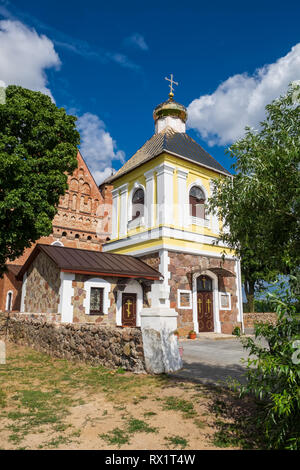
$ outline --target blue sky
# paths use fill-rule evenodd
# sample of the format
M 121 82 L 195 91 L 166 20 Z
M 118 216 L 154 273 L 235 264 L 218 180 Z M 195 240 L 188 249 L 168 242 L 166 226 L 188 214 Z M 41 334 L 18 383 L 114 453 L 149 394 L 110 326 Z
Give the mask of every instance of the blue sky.
M 114 1 L 106 2 L 90 0 L 70 1 L 0 0 L 0 80 L 6 84 L 14 83 L 51 94 L 56 103 L 79 117 L 78 125 L 82 139 L 82 151 L 98 182 L 110 173 L 112 167 L 116 169 L 150 138 L 154 131 L 152 113 L 154 106 L 168 98 L 168 84 L 163 78 L 171 73 L 179 84 L 175 92 L 175 99 L 189 108 L 188 133 L 229 170 L 231 162 L 223 151 L 233 141 L 242 135 L 244 126 L 248 124 L 255 128 L 264 116 L 264 105 L 285 91 L 289 82 L 300 79 L 300 6 L 298 2 L 255 1 L 250 2 L 220 1 L 207 2 L 187 0 L 183 2 Z

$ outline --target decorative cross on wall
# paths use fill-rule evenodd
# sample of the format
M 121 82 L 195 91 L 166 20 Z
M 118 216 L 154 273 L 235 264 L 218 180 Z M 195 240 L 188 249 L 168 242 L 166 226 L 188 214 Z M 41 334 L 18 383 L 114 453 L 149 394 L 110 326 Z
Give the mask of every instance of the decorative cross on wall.
M 131 314 L 131 310 L 130 307 L 132 304 L 133 303 L 129 300 L 128 299 L 126 303 L 127 309 L 127 315 L 129 318 Z

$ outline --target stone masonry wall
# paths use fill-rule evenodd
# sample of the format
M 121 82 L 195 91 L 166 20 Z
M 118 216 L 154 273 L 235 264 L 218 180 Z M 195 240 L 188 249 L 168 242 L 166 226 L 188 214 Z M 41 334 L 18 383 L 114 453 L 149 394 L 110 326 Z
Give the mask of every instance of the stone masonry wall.
M 244 313 L 243 318 L 244 316 L 244 327 L 247 328 L 254 328 L 254 324 L 257 323 L 269 323 L 275 325 L 277 322 L 277 315 L 275 312 L 263 313 L 257 313 L 253 312 L 255 313 Z
M 95 323 L 105 325 L 109 325 L 114 326 L 116 322 L 116 303 L 117 299 L 116 294 L 116 290 L 118 283 L 116 278 L 107 277 L 103 278 L 108 281 L 111 285 L 111 290 L 109 294 L 109 303 L 108 314 L 102 315 L 91 315 L 87 314 L 84 307 L 83 302 L 86 297 L 86 292 L 85 288 L 84 283 L 95 276 L 91 276 L 76 274 L 75 279 L 72 283 L 72 286 L 74 290 L 74 294 L 71 300 L 71 304 L 73 305 L 73 323 L 85 323 L 83 322 L 91 323 Z
M 94 323 L 104 325 L 109 325 L 113 326 L 116 324 L 116 320 L 117 298 L 118 292 L 123 292 L 130 281 L 123 278 L 118 279 L 114 277 L 102 277 L 110 283 L 111 288 L 109 294 L 109 301 L 108 314 L 102 315 L 93 315 L 87 314 L 83 303 L 86 297 L 85 282 L 94 277 L 92 276 L 76 274 L 75 279 L 72 283 L 72 286 L 74 290 L 74 294 L 71 299 L 71 303 L 73 306 L 73 323 Z M 151 289 L 151 284 L 148 285 L 146 281 L 142 283 L 143 293 L 143 307 L 145 308 L 150 306 L 147 294 Z
M 170 259 L 169 270 L 171 273 L 169 284 L 171 288 L 170 295 L 170 307 L 175 308 L 178 313 L 178 327 L 180 334 L 185 334 L 189 331 L 194 328 L 193 319 L 193 309 L 181 309 L 177 307 L 177 293 L 178 289 L 193 291 L 192 279 L 193 274 L 212 268 L 223 268 L 233 273 L 235 261 L 231 260 L 227 260 L 223 261 L 219 259 L 196 255 L 174 252 L 168 253 Z M 218 276 L 219 291 L 228 292 L 231 296 L 231 310 L 220 310 L 219 313 L 222 333 L 226 333 L 231 334 L 234 326 L 239 325 L 237 321 L 238 307 L 236 277 Z
M 39 351 L 44 352 L 54 357 L 82 361 L 94 364 L 100 364 L 106 367 L 113 368 L 121 367 L 134 372 L 145 372 L 145 366 L 142 336 L 140 328 L 126 328 L 106 326 L 95 324 L 58 323 L 50 319 L 49 315 L 35 314 L 6 313 L 0 312 L 0 338 L 4 337 L 13 343 L 31 347 Z
M 26 283 L 26 292 L 24 302 L 24 310 L 27 312 L 34 312 L 57 313 L 60 299 L 59 300 L 60 276 L 60 271 L 50 259 L 48 256 L 41 252 L 40 252 L 29 268 Z

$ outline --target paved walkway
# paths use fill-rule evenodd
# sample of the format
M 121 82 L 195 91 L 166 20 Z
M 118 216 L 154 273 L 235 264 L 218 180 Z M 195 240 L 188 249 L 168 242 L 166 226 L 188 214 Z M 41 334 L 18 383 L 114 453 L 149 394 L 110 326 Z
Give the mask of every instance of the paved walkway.
M 183 368 L 179 371 L 170 375 L 176 378 L 191 380 L 195 382 L 216 384 L 223 383 L 230 377 L 237 379 L 244 382 L 245 365 L 242 364 L 241 359 L 247 359 L 248 355 L 246 351 L 241 344 L 240 339 L 231 335 L 219 335 L 214 333 L 212 334 L 205 334 L 195 340 L 180 340 L 178 345 L 183 346 Z

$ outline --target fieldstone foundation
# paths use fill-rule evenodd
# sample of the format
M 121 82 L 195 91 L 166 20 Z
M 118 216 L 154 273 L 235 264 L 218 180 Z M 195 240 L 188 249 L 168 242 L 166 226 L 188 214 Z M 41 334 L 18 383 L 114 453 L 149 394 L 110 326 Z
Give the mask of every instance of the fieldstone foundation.
M 146 371 L 145 365 L 142 334 L 140 328 L 127 328 L 104 326 L 98 324 L 76 323 L 60 323 L 52 319 L 46 314 L 34 314 L 6 313 L 0 312 L 0 338 L 4 338 L 17 344 L 31 347 L 39 351 L 44 352 L 54 357 L 87 362 L 94 364 L 100 364 L 109 368 L 115 368 L 120 367 L 138 373 Z

